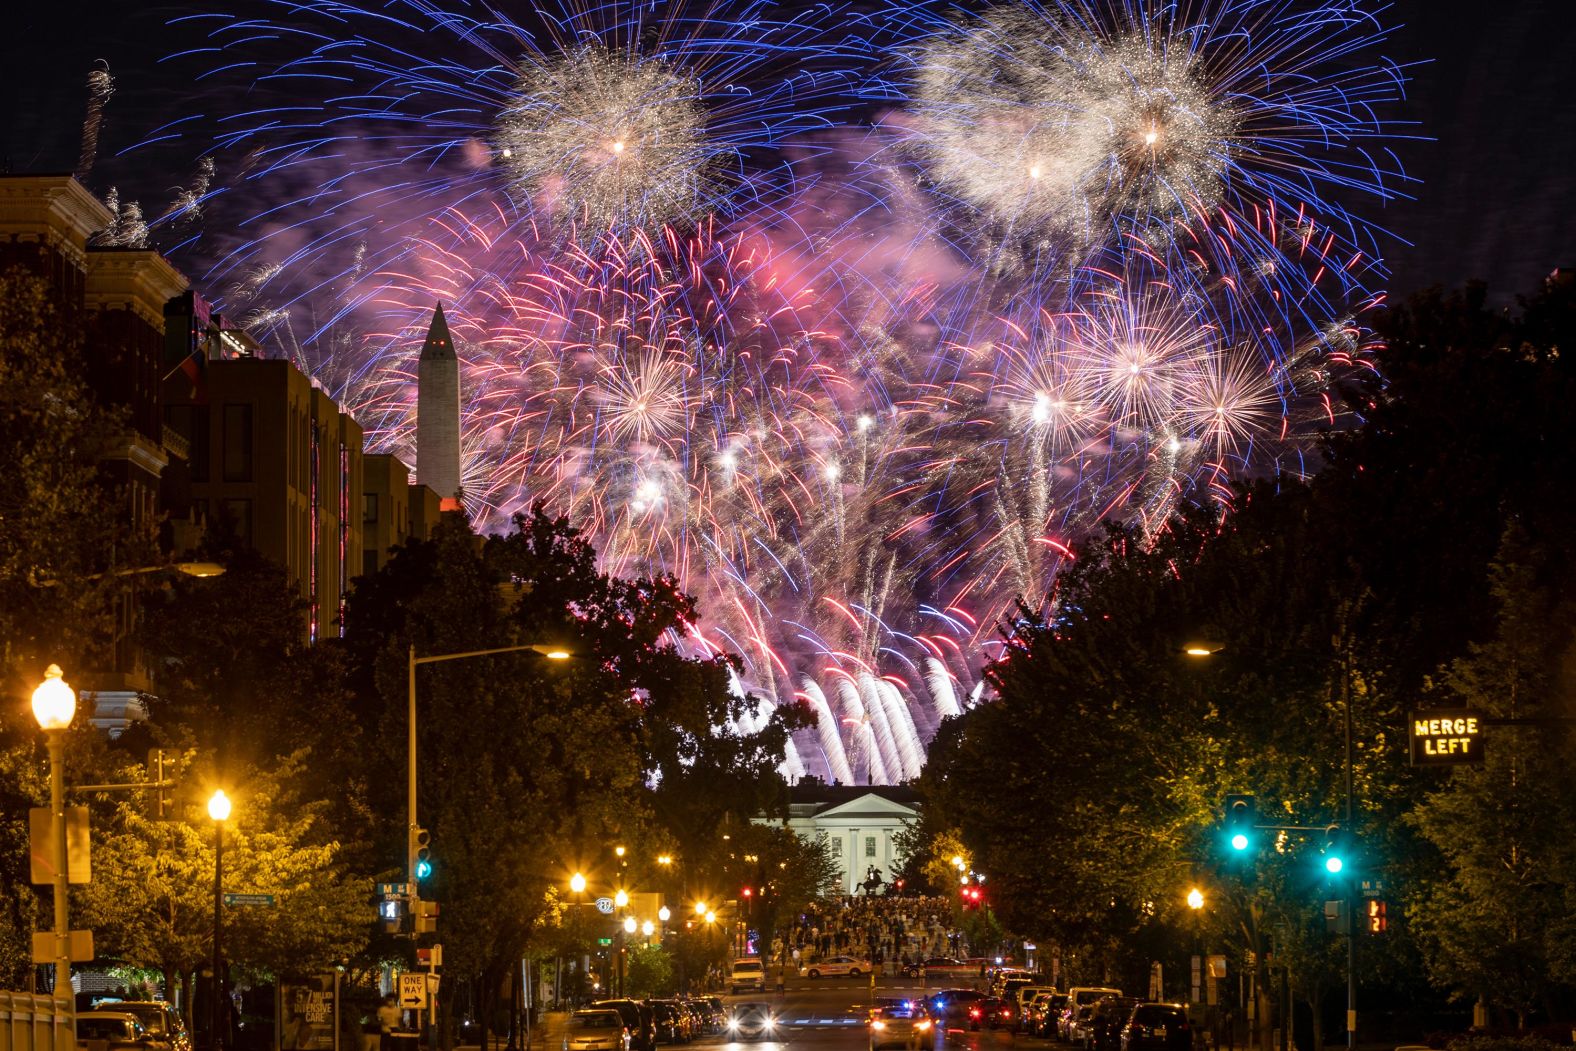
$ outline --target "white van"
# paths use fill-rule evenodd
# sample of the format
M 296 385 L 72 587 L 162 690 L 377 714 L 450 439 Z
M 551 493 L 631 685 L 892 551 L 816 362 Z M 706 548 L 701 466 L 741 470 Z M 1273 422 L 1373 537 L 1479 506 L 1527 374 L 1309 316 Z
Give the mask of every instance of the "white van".
M 734 994 L 752 990 L 764 993 L 766 989 L 766 971 L 760 958 L 741 958 L 733 961 L 731 968 L 729 985 Z

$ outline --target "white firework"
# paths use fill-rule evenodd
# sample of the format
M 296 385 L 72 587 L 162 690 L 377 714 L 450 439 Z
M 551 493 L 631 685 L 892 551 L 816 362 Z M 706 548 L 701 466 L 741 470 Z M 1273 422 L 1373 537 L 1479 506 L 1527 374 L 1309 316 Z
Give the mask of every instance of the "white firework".
M 718 193 L 719 146 L 707 138 L 703 86 L 660 60 L 613 52 L 589 43 L 564 54 L 525 64 L 517 80 L 516 97 L 499 116 L 495 147 L 516 188 L 535 201 L 553 204 L 565 219 L 597 229 L 634 225 L 652 228 L 697 214 Z

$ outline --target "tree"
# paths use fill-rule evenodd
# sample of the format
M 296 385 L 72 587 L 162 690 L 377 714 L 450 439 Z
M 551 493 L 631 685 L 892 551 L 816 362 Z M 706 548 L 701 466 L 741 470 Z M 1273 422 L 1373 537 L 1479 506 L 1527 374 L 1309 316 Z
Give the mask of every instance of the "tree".
M 677 990 L 673 965 L 667 950 L 661 945 L 643 945 L 628 950 L 626 979 L 628 995 L 633 998 L 640 999 L 670 996 Z
M 234 970 L 266 979 L 311 975 L 344 963 L 363 949 L 369 927 L 371 882 L 345 869 L 337 842 L 324 838 L 320 818 L 326 804 L 300 797 L 296 790 L 305 757 L 295 755 L 271 771 L 251 770 L 232 788 L 237 804 L 225 827 L 224 886 L 241 892 L 273 894 L 273 908 L 231 909 L 224 918 L 224 955 Z M 215 830 L 205 815 L 192 820 L 155 821 L 137 804 L 120 797 L 112 822 L 95 837 L 94 881 L 79 890 L 78 918 L 95 930 L 99 952 L 162 973 L 167 990 L 183 989 L 182 1002 L 190 1006 L 194 976 L 211 959 Z M 188 755 L 185 777 L 189 791 L 201 782 L 212 783 L 212 768 L 197 770 Z M 144 779 L 144 770 L 122 770 L 123 782 Z
M 1407 914 L 1421 935 L 1431 978 L 1456 994 L 1511 1011 L 1522 1029 L 1534 1008 L 1544 1005 L 1553 981 L 1573 978 L 1566 943 L 1574 928 L 1566 905 L 1576 887 L 1576 873 L 1564 832 L 1576 818 L 1576 778 L 1568 762 L 1569 732 L 1556 726 L 1496 727 L 1481 767 L 1454 767 L 1409 817 L 1443 856 L 1446 865 L 1416 888 Z M 1511 527 L 1490 576 L 1498 613 L 1497 635 L 1453 664 L 1429 700 L 1506 719 L 1570 715 L 1570 660 L 1576 652 L 1576 604 L 1571 601 L 1571 566 L 1562 537 L 1550 543 L 1533 540 L 1521 527 Z

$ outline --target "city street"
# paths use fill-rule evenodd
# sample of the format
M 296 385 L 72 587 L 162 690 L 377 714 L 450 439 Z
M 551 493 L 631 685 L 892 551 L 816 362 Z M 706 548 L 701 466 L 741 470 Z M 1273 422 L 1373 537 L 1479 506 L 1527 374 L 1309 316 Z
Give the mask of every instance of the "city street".
M 772 1051 L 782 1048 L 854 1051 L 868 1047 L 867 1018 L 871 997 L 868 977 L 860 980 L 841 978 L 812 981 L 800 978 L 789 981 L 784 996 L 752 994 L 724 997 L 725 1003 L 752 1001 L 772 1003 L 784 1032 L 779 1040 L 731 1041 L 724 1035 L 704 1038 L 696 1044 L 724 1045 L 730 1049 Z M 1048 1042 L 1003 1032 L 955 1030 L 944 1032 L 934 1046 L 964 1051 L 986 1051 L 1018 1045 L 1037 1049 L 1050 1047 Z M 876 984 L 876 997 L 919 996 L 947 987 L 931 981 L 923 988 L 917 980 L 881 977 Z

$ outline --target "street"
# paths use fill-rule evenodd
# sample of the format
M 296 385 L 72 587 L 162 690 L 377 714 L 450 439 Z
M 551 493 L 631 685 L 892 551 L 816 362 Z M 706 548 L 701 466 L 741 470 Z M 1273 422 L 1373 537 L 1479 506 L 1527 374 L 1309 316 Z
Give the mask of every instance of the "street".
M 833 978 L 814 981 L 800 978 L 790 980 L 782 998 L 773 993 L 724 996 L 725 1004 L 752 1001 L 772 1003 L 784 1035 L 778 1040 L 730 1041 L 725 1034 L 701 1038 L 695 1044 L 722 1045 L 731 1050 L 775 1051 L 790 1047 L 798 1051 L 861 1051 L 868 1047 L 868 1009 L 871 999 L 869 979 Z M 940 1035 L 934 1046 L 962 1051 L 985 1051 L 1017 1045 L 1039 1049 L 1049 1047 L 1049 1042 L 999 1031 L 972 1032 L 955 1028 Z M 917 979 L 879 978 L 876 985 L 876 997 L 917 996 L 968 982 L 940 984 L 932 980 L 922 987 Z

